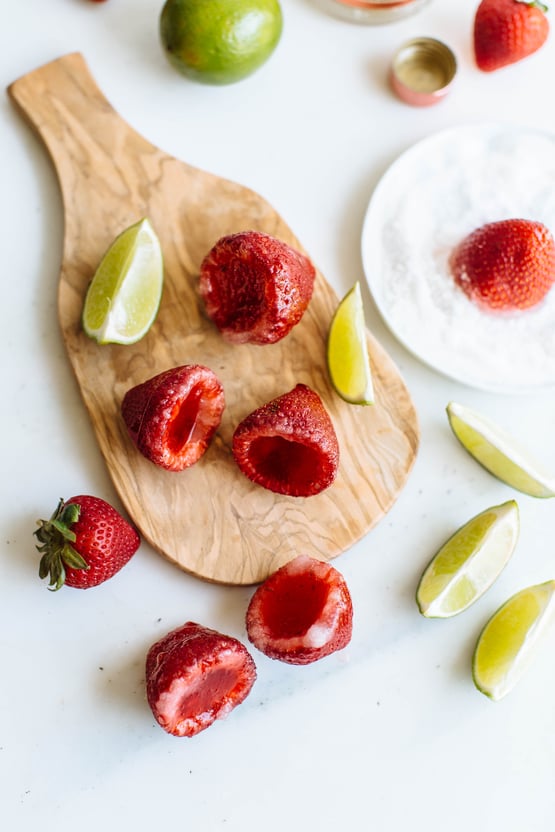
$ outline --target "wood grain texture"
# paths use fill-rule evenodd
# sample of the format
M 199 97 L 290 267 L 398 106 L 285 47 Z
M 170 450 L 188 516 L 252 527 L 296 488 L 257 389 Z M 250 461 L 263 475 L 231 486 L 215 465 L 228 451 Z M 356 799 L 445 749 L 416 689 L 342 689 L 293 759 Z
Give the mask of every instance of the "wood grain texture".
M 228 345 L 205 315 L 197 291 L 198 270 L 205 253 L 222 235 L 249 228 L 267 232 L 304 251 L 303 247 L 275 210 L 252 190 L 194 168 L 154 147 L 125 123 L 99 91 L 80 53 L 68 54 L 18 79 L 8 89 L 9 95 L 47 147 L 60 181 L 64 209 L 65 229 L 58 302 L 59 319 L 68 355 L 112 480 L 125 507 L 147 542 L 181 568 L 206 580 L 238 585 L 255 584 L 301 551 L 323 559 L 333 559 L 366 534 L 386 514 L 405 483 L 418 449 L 418 423 L 409 393 L 393 362 L 369 333 L 368 338 L 376 395 L 374 407 L 348 406 L 331 390 L 326 369 L 325 348 L 327 331 L 339 298 L 318 272 L 313 298 L 300 324 L 280 343 L 264 346 Z M 301 382 L 319 392 L 335 426 L 341 449 L 340 471 L 334 484 L 322 494 L 308 498 L 282 497 L 253 484 L 239 472 L 231 453 L 232 430 L 250 411 Z M 158 469 L 139 454 L 129 440 L 119 411 L 122 398 L 130 387 L 171 366 L 196 362 L 211 366 L 223 383 L 227 405 L 218 435 L 199 464 L 178 474 Z M 83 335 L 80 323 L 84 295 L 101 257 L 119 231 L 148 215 L 160 239 L 165 259 L 165 287 L 158 318 L 145 338 L 133 346 L 100 346 Z

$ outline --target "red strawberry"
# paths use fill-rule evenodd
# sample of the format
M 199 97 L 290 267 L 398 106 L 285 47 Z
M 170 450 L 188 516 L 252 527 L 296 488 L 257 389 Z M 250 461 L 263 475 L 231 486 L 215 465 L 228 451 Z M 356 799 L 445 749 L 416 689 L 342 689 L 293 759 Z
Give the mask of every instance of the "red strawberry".
M 238 466 L 249 479 L 274 492 L 292 496 L 308 497 L 320 493 L 334 481 L 339 463 L 339 446 L 332 422 L 319 396 L 305 384 L 298 384 L 293 390 L 267 403 L 247 416 L 237 427 L 234 433 L 232 451 Z
M 40 578 L 50 576 L 49 587 L 57 591 L 64 584 L 77 588 L 86 589 L 102 583 L 117 573 L 129 561 L 140 545 L 140 539 L 137 532 L 110 504 L 98 497 L 81 495 L 65 501 L 61 499 L 50 520 L 39 520 L 39 527 L 34 533 L 41 545 L 36 547 L 42 554 L 39 570 Z
M 313 662 L 345 647 L 351 641 L 353 612 L 351 597 L 343 576 L 329 564 L 301 554 L 279 569 L 258 587 L 251 599 L 246 616 L 247 633 L 250 640 L 258 649 L 270 658 L 297 665 L 303 665 Z
M 121 406 L 122 415 L 130 436 L 141 453 L 155 464 L 171 471 L 181 471 L 197 462 L 205 452 L 220 423 L 225 404 L 224 392 L 221 383 L 211 369 L 200 365 L 184 365 L 161 373 L 131 389 L 125 395 Z
M 188 622 L 162 638 L 149 649 L 146 659 L 146 682 L 147 700 L 157 721 L 165 731 L 176 736 L 191 737 L 212 725 L 215 720 L 224 717 L 247 697 L 256 679 L 255 663 L 246 648 L 236 639 L 192 622 Z
M 483 71 L 490 72 L 519 61 L 537 51 L 545 42 L 549 33 L 549 23 L 545 15 L 547 8 L 542 2 L 515 0 L 482 0 L 476 12 L 474 24 L 474 48 L 477 67 Z
M 236 343 L 270 344 L 286 336 L 302 317 L 312 296 L 315 273 L 313 265 L 306 256 L 281 241 L 266 234 L 254 231 L 244 231 L 221 238 L 204 258 L 200 270 L 199 291 L 209 316 L 227 340 Z
M 555 280 L 555 243 L 550 232 L 542 223 L 519 219 L 509 219 L 484 225 L 467 236 L 454 251 L 451 257 L 450 265 L 456 282 L 471 299 L 488 309 L 496 311 L 523 310 L 538 304 L 545 296 Z

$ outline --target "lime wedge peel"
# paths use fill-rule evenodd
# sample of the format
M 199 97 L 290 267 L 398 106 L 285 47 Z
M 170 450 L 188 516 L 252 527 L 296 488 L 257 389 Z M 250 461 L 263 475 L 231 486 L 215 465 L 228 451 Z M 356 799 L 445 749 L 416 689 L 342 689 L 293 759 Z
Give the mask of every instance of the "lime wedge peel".
M 519 535 L 520 527 L 519 510 L 516 502 L 512 500 L 490 508 L 472 518 L 447 540 L 427 566 L 420 580 L 416 594 L 416 600 L 421 614 L 429 618 L 447 618 L 458 614 L 469 607 L 489 589 L 509 560 L 515 548 Z
M 84 332 L 99 343 L 131 344 L 137 342 L 148 332 L 158 313 L 163 287 L 163 258 L 160 243 L 149 220 L 145 218 L 126 229 L 116 237 L 103 257 L 88 288 L 83 308 L 82 323 Z
M 327 348 L 327 364 L 331 383 L 340 397 L 350 404 L 369 405 L 374 404 L 374 394 L 372 376 L 368 352 L 367 335 L 362 297 L 358 280 L 339 303 L 333 317 L 328 335 Z
M 483 467 L 500 480 L 519 491 L 533 497 L 544 498 L 555 497 L 555 478 L 507 433 L 492 422 L 475 411 L 451 401 L 446 408 L 449 423 L 453 432 L 468 453 L 480 463 Z
M 502 605 L 487 622 L 478 639 L 472 661 L 472 674 L 474 683 L 478 690 L 494 701 L 498 701 L 511 691 L 524 674 L 533 659 L 539 642 L 552 622 L 555 612 L 555 579 L 529 587 L 518 592 Z

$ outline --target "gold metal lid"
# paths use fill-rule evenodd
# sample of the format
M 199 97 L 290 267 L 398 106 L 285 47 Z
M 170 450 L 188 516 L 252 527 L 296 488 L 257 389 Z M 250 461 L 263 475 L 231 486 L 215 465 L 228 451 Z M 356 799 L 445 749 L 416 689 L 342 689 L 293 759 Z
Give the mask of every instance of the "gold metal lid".
M 401 46 L 394 58 L 391 70 L 391 83 L 396 94 L 407 103 L 416 106 L 427 106 L 436 103 L 446 95 L 456 75 L 457 65 L 455 55 L 447 45 L 436 39 L 428 37 L 420 37 L 410 40 Z

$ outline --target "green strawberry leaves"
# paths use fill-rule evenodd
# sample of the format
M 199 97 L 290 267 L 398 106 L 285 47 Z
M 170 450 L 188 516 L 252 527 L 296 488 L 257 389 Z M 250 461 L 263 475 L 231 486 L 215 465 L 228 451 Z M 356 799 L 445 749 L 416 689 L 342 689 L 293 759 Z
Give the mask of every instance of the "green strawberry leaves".
M 76 504 L 64 505 L 64 500 L 60 499 L 56 509 L 48 521 L 38 520 L 38 528 L 33 532 L 39 543 L 36 548 L 42 555 L 39 565 L 39 577 L 43 579 L 49 576 L 49 583 L 48 588 L 53 591 L 59 590 L 65 582 L 66 574 L 66 567 L 77 569 L 87 569 L 88 565 L 84 558 L 78 553 L 72 545 L 76 540 L 75 532 L 70 528 L 79 520 L 80 506 Z

